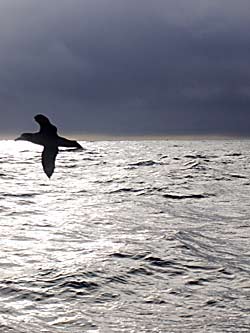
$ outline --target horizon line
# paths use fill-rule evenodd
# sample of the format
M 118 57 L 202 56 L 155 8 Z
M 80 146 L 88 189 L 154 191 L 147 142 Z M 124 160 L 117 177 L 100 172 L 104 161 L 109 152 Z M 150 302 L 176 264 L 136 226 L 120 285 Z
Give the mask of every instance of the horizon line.
M 161 141 L 168 140 L 227 140 L 246 139 L 250 139 L 250 135 L 238 134 L 220 134 L 216 133 L 204 134 L 199 133 L 187 134 L 149 134 L 127 135 L 123 134 L 119 135 L 105 134 L 80 134 L 76 132 L 72 133 L 66 132 L 63 136 L 73 139 L 81 141 L 138 141 L 157 140 Z M 20 134 L 16 133 L 0 133 L 0 140 L 14 140 Z

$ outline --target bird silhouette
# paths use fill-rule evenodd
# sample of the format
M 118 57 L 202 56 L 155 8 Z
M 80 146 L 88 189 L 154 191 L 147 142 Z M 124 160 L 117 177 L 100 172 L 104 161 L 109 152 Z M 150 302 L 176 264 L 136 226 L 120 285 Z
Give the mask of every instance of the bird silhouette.
M 50 178 L 54 171 L 55 167 L 55 163 L 56 157 L 58 153 L 58 147 L 67 147 L 71 148 L 84 149 L 78 142 L 74 140 L 70 140 L 60 136 L 57 133 L 57 128 L 51 123 L 47 117 L 41 114 L 37 114 L 34 118 L 36 122 L 41 126 L 39 132 L 33 133 L 22 133 L 19 137 L 15 139 L 16 141 L 21 140 L 27 141 L 31 142 L 35 144 L 42 145 L 44 148 L 42 154 L 42 163 L 43 169 L 46 175 Z

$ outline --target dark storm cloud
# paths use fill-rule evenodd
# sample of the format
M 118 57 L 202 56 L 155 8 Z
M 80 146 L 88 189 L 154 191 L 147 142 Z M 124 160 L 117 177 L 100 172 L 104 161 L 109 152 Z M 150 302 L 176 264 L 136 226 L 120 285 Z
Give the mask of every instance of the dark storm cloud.
M 212 1 L 192 0 L 186 1 L 150 0 L 95 0 L 27 1 L 7 0 L 0 3 L 0 102 L 2 117 L 0 127 L 1 131 L 33 126 L 31 116 L 39 111 L 52 116 L 63 130 L 87 132 L 119 134 L 160 134 L 194 132 L 249 133 L 250 111 L 250 60 L 249 21 L 250 9 L 248 1 L 240 0 L 236 2 L 230 0 Z

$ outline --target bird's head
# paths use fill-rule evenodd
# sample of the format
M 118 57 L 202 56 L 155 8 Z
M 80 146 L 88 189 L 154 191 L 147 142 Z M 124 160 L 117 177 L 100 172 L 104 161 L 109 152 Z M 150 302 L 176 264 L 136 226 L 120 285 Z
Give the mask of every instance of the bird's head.
M 34 117 L 35 121 L 36 121 L 41 125 L 45 125 L 50 124 L 50 123 L 49 119 L 45 116 L 41 114 L 39 114 Z

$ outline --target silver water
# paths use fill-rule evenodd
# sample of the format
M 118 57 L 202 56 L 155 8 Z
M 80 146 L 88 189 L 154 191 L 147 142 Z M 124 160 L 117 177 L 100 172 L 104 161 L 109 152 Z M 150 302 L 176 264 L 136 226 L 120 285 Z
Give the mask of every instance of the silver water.
M 83 152 L 61 151 L 58 156 L 54 175 L 48 180 L 42 170 L 40 146 L 9 141 L 0 141 L 0 332 L 24 333 L 29 332 L 88 332 L 92 333 L 111 332 L 250 332 L 250 256 L 249 247 L 250 227 L 250 141 L 240 141 L 167 141 L 119 142 L 81 142 L 85 148 Z

